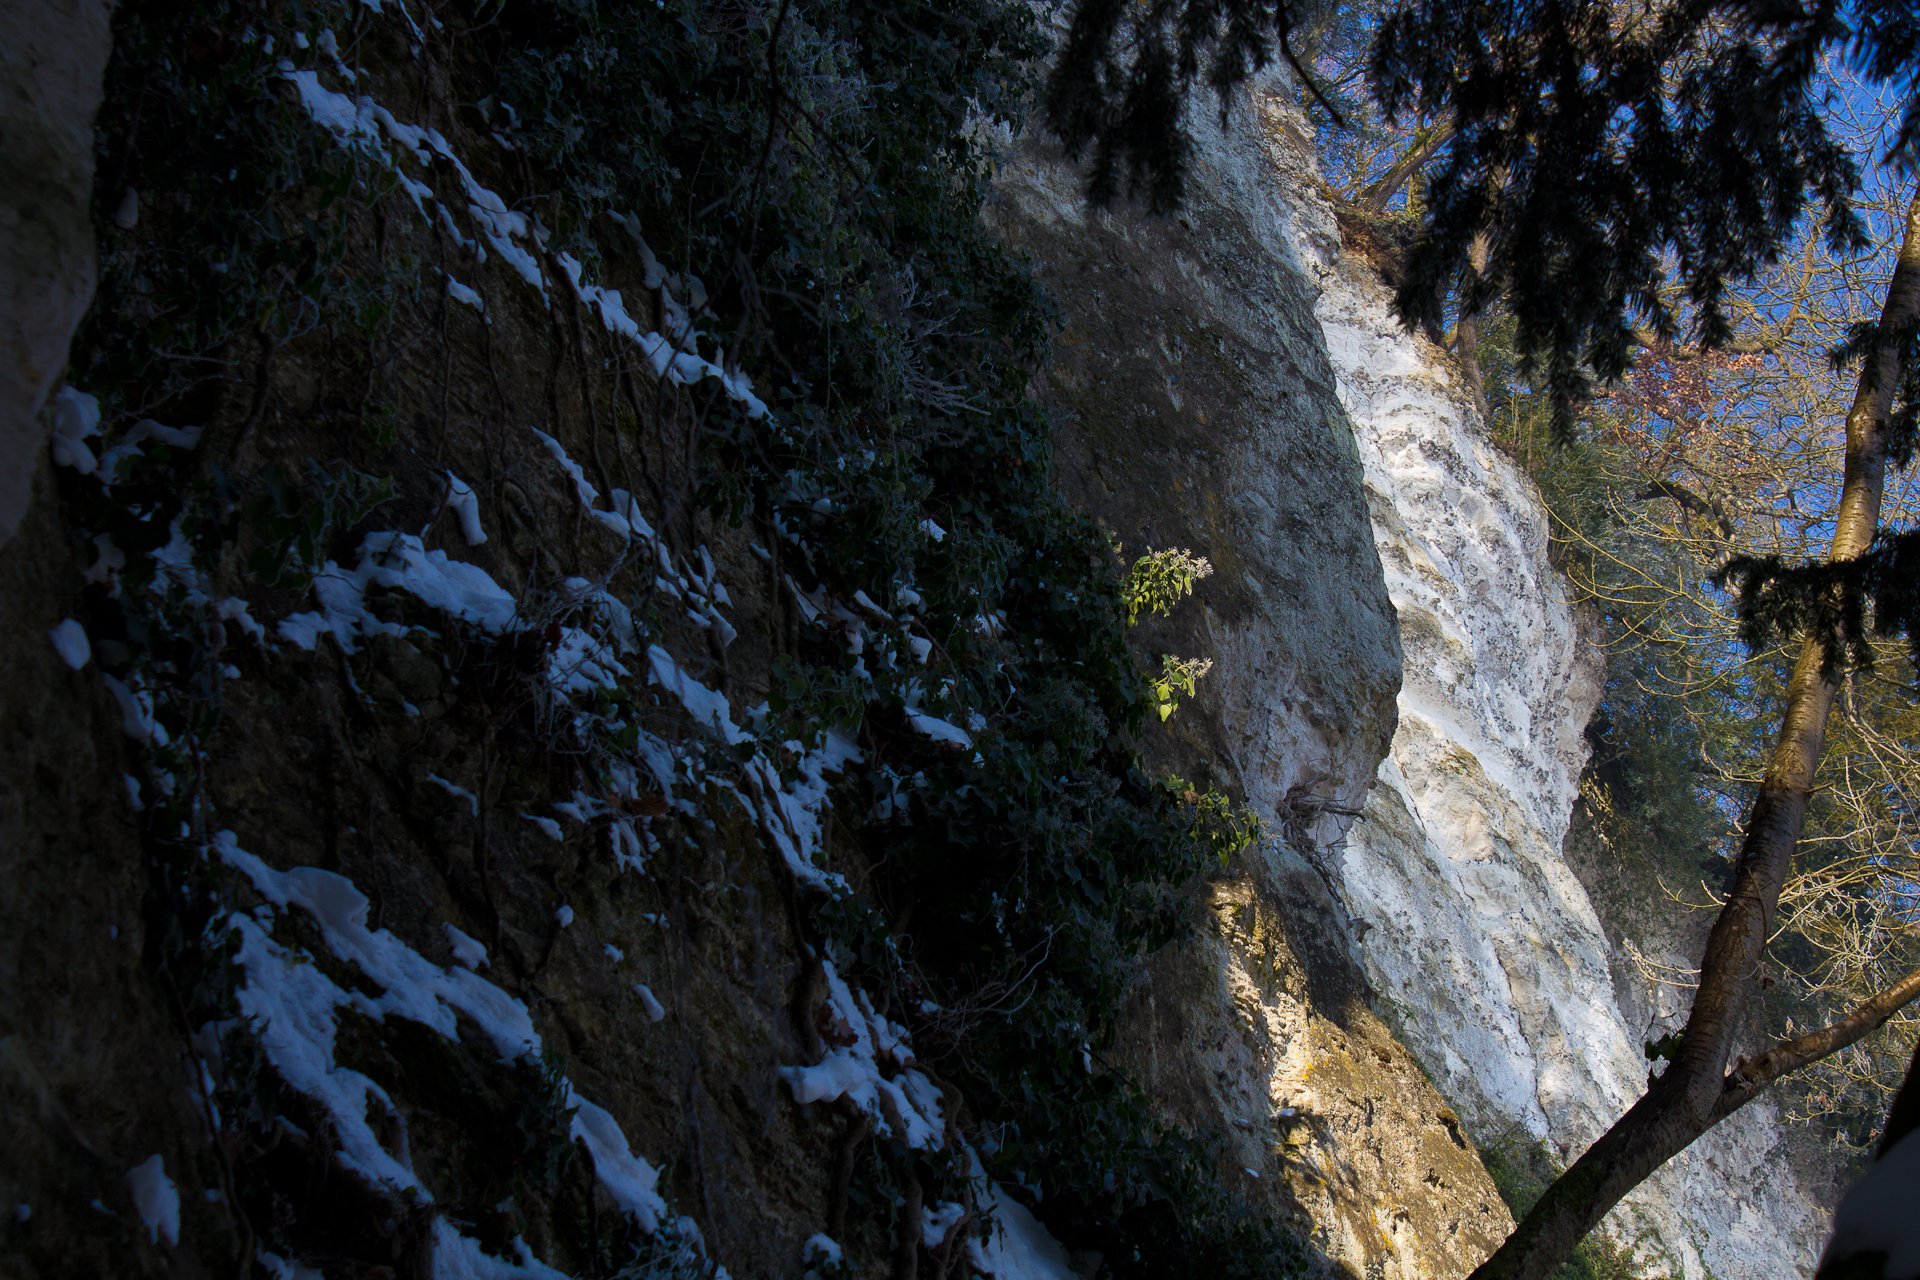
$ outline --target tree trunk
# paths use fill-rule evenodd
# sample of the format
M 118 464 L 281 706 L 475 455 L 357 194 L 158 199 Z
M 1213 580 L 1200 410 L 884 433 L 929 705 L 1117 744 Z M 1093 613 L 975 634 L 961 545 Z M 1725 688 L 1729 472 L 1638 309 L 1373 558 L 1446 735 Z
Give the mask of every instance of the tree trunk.
M 1484 420 L 1488 415 L 1483 372 L 1478 357 L 1480 343 L 1479 310 L 1470 308 L 1471 304 L 1464 295 L 1471 290 L 1463 290 L 1462 309 L 1454 329 L 1453 350 L 1476 412 Z M 1469 249 L 1470 285 L 1477 284 L 1486 269 L 1490 256 L 1491 242 L 1488 233 L 1482 230 L 1474 236 Z
M 1726 1114 L 1720 1109 L 1734 1037 L 1761 964 L 1774 910 L 1794 859 L 1837 686 L 1821 674 L 1827 654 L 1817 636 L 1804 641 L 1788 687 L 1780 734 L 1753 803 L 1732 889 L 1710 933 L 1693 1006 L 1675 1058 L 1646 1094 L 1551 1186 L 1503 1245 L 1473 1275 L 1473 1280 L 1544 1280 L 1563 1264 L 1581 1240 L 1622 1197 Z M 1872 347 L 1864 360 L 1846 427 L 1846 449 L 1841 500 L 1829 554 L 1832 561 L 1852 560 L 1868 549 L 1877 527 L 1886 471 L 1889 412 L 1920 310 L 1920 192 L 1907 210 L 1901 244 Z
M 1449 120 L 1433 124 L 1418 132 L 1408 147 L 1383 175 L 1359 194 L 1354 201 L 1356 208 L 1370 214 L 1382 214 L 1393 197 L 1410 178 L 1452 135 L 1452 124 Z

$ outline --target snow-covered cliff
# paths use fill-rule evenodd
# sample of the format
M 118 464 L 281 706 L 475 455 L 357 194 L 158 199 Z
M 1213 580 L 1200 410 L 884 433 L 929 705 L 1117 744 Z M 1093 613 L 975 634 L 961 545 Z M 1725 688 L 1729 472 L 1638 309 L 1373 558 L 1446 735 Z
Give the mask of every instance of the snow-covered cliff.
M 1626 1011 L 1650 1004 L 1615 989 L 1610 942 L 1561 849 L 1586 753 L 1582 732 L 1600 694 L 1603 660 L 1584 638 L 1561 576 L 1547 563 L 1548 518 L 1535 488 L 1493 445 L 1437 349 L 1396 324 L 1379 274 L 1344 248 L 1330 207 L 1318 197 L 1297 126 L 1275 105 L 1264 123 L 1275 164 L 1300 176 L 1289 212 L 1294 250 L 1321 290 L 1315 309 L 1363 457 L 1374 536 L 1400 623 L 1405 664 L 1397 730 L 1373 791 L 1339 858 L 1338 877 L 1368 975 L 1401 1033 L 1483 1142 L 1545 1140 L 1563 1160 L 1573 1158 L 1644 1090 L 1646 1032 Z M 1609 1221 L 1615 1233 L 1689 1277 L 1810 1274 L 1825 1222 L 1781 1161 L 1767 1158 L 1780 1141 L 1777 1113 L 1763 1106 L 1734 1117 L 1644 1186 Z

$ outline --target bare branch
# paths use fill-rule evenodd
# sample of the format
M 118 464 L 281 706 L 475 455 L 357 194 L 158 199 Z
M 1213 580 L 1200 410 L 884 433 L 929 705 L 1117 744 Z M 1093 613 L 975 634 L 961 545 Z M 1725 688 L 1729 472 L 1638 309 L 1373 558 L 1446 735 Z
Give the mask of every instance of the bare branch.
M 1886 1023 L 1900 1010 L 1920 996 L 1920 969 L 1915 969 L 1856 1008 L 1845 1017 L 1821 1029 L 1780 1042 L 1752 1059 L 1741 1058 L 1728 1074 L 1712 1117 L 1716 1122 L 1748 1102 L 1779 1077 L 1807 1066 L 1852 1044 Z
M 1361 193 L 1354 203 L 1362 211 L 1375 214 L 1383 213 L 1393 197 L 1408 180 L 1453 134 L 1451 121 L 1442 121 L 1421 131 L 1402 154 L 1384 174 Z

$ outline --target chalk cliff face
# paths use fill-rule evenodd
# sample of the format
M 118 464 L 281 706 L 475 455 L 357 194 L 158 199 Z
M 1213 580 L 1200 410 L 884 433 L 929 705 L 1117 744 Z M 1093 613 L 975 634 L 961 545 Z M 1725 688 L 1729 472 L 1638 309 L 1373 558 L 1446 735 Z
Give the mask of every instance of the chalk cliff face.
M 1215 668 L 1168 726 L 1176 742 L 1166 761 L 1181 773 L 1238 787 L 1272 834 L 1215 886 L 1200 935 L 1160 959 L 1132 1015 L 1131 1062 L 1167 1113 L 1185 1125 L 1224 1133 L 1228 1168 L 1256 1198 L 1304 1223 L 1324 1257 L 1360 1276 L 1410 1277 L 1465 1275 L 1508 1230 L 1509 1218 L 1451 1109 L 1367 1003 L 1322 853 L 1361 805 L 1389 739 L 1402 655 L 1364 500 L 1364 472 L 1313 307 L 1314 291 L 1286 240 L 1296 183 L 1251 121 L 1251 96 L 1225 131 L 1204 112 L 1187 208 L 1177 220 L 1086 211 L 1075 170 L 1034 145 L 1002 173 L 1000 217 L 1010 238 L 1034 257 L 1065 318 L 1044 391 L 1060 420 L 1059 466 L 1065 487 L 1134 553 L 1179 544 L 1209 557 L 1217 570 L 1174 617 L 1145 631 L 1149 651 L 1206 655 Z
M 1617 1016 L 1599 921 L 1559 852 L 1586 752 L 1581 733 L 1601 693 L 1601 657 L 1582 641 L 1560 577 L 1546 561 L 1546 518 L 1532 485 L 1490 444 L 1434 348 L 1399 329 L 1383 287 L 1367 266 L 1344 257 L 1328 208 L 1302 199 L 1293 208 L 1296 245 L 1323 287 L 1316 308 L 1365 460 L 1369 515 L 1407 650 L 1396 737 L 1340 862 L 1341 886 L 1365 938 L 1362 950 L 1377 987 L 1433 1049 L 1441 1075 L 1463 1084 L 1462 1106 L 1482 1130 L 1509 1123 L 1539 1138 L 1597 1131 L 1633 1087 L 1639 1052 Z
M 1070 169 L 1029 152 L 1003 178 L 1004 214 L 1014 239 L 1037 257 L 1068 321 L 1050 372 L 1050 395 L 1066 422 L 1061 465 L 1070 489 L 1133 549 L 1180 544 L 1212 557 L 1221 572 L 1201 587 L 1198 619 L 1166 626 L 1149 641 L 1216 659 L 1203 694 L 1175 719 L 1177 764 L 1234 781 L 1279 836 L 1216 899 L 1216 928 L 1158 971 L 1140 1015 L 1143 1069 L 1175 1115 L 1228 1126 L 1239 1161 L 1277 1183 L 1337 1261 L 1385 1275 L 1462 1275 L 1506 1229 L 1480 1171 L 1423 1183 L 1404 1174 L 1437 1169 L 1419 1135 L 1459 1128 L 1425 1080 L 1394 1081 L 1403 1054 L 1362 1003 L 1362 988 L 1479 1142 L 1577 1156 L 1645 1087 L 1643 1043 L 1663 993 L 1630 989 L 1582 883 L 1561 853 L 1605 669 L 1547 556 L 1547 516 L 1534 486 L 1491 443 L 1439 350 L 1397 325 L 1385 282 L 1341 237 L 1298 117 L 1271 87 L 1248 93 L 1227 130 L 1199 119 L 1190 206 L 1175 220 L 1085 214 Z M 1689 1277 L 1810 1272 L 1826 1218 L 1777 1159 L 1778 1115 L 1760 1105 L 1696 1145 L 1619 1209 L 1608 1226 L 1650 1263 Z M 1323 1133 L 1276 1147 L 1262 1116 L 1290 1106 L 1324 1116 Z M 1397 616 L 1399 688 L 1390 744 L 1381 742 L 1393 642 L 1378 622 L 1382 586 Z M 1377 1064 L 1335 1080 L 1319 1067 L 1366 1057 L 1361 1040 L 1382 1045 Z M 1363 508 L 1372 555 L 1352 545 Z M 1345 1177 L 1314 1186 L 1318 1159 Z
M 1493 445 L 1437 349 L 1394 323 L 1388 290 L 1371 268 L 1344 248 L 1329 205 L 1315 197 L 1310 162 L 1276 112 L 1267 123 L 1275 164 L 1296 177 L 1287 213 L 1294 251 L 1320 290 L 1315 310 L 1364 462 L 1369 512 L 1406 654 L 1396 733 L 1362 815 L 1338 860 L 1339 889 L 1356 922 L 1364 968 L 1396 1027 L 1484 1142 L 1530 1135 L 1570 1161 L 1644 1090 L 1649 1013 L 1662 1007 L 1654 992 L 1617 989 L 1611 944 L 1561 848 L 1587 753 L 1581 734 L 1600 694 L 1604 661 L 1584 637 L 1561 576 L 1547 563 L 1548 519 L 1535 488 Z M 1810 1273 L 1826 1222 L 1781 1159 L 1778 1113 L 1765 1105 L 1736 1116 L 1671 1164 L 1617 1210 L 1608 1227 L 1686 1277 Z

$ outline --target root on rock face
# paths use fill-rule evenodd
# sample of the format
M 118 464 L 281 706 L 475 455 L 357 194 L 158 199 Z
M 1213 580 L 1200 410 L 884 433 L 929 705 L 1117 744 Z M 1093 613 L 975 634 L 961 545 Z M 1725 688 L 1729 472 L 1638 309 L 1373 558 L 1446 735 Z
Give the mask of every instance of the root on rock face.
M 844 1238 L 849 1189 L 860 1150 L 870 1136 L 872 1127 L 871 1119 L 863 1113 L 856 1113 L 840 1142 L 829 1197 L 827 1220 L 827 1234 L 836 1240 Z
M 913 1166 L 911 1154 L 903 1141 L 896 1139 L 882 1144 L 881 1151 L 890 1171 L 901 1189 L 902 1197 L 897 1216 L 891 1280 L 917 1280 L 918 1260 L 921 1242 L 924 1192 Z

